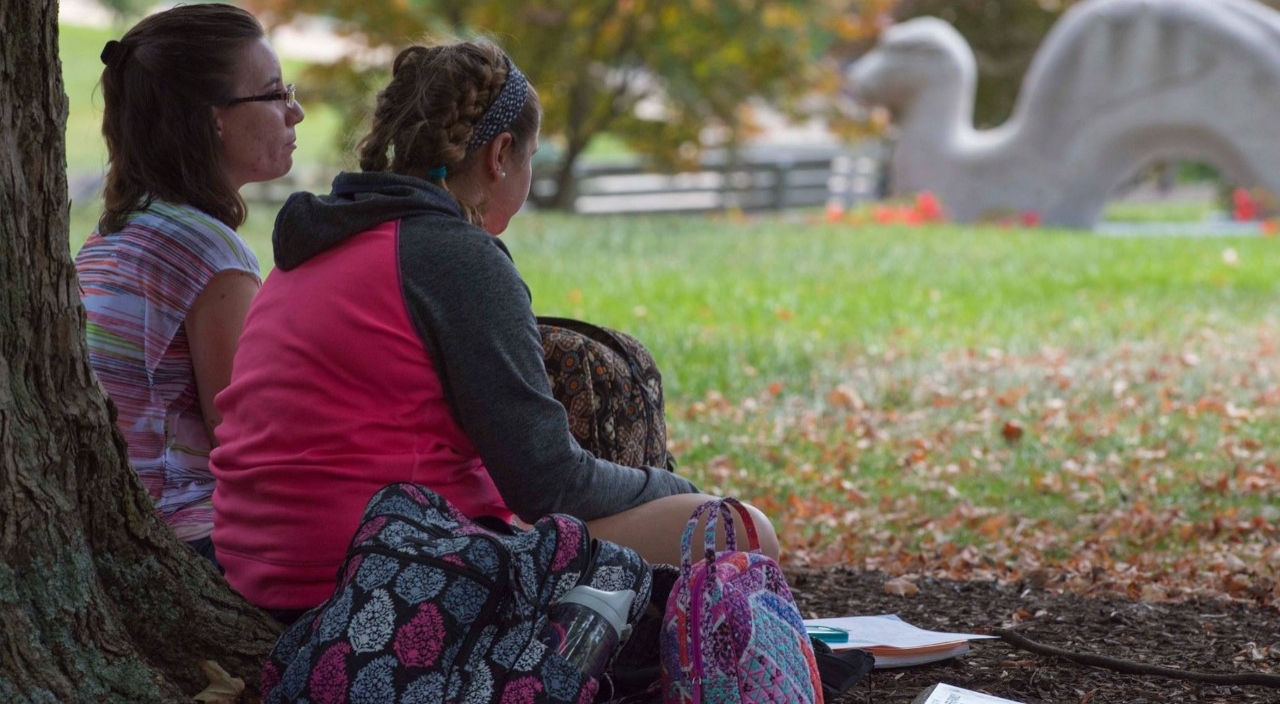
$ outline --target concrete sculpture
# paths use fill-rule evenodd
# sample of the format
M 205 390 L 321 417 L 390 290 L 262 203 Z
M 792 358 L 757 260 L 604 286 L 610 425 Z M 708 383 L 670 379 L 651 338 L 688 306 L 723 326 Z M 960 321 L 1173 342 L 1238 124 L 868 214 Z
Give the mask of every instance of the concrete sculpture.
M 928 190 L 938 196 L 949 217 L 959 222 L 1031 214 L 1047 225 L 1089 229 L 1097 222 L 1112 191 L 1144 166 L 1165 159 L 1197 160 L 1212 165 L 1232 184 L 1280 194 L 1280 13 L 1252 0 L 1087 0 L 1068 10 L 1047 36 L 1033 60 L 1009 121 L 991 130 L 975 130 L 971 119 L 977 68 L 972 50 L 954 27 L 936 18 L 918 18 L 888 28 L 874 49 L 851 66 L 846 75 L 850 94 L 861 103 L 890 107 L 900 133 L 890 162 L 890 193 L 904 195 Z

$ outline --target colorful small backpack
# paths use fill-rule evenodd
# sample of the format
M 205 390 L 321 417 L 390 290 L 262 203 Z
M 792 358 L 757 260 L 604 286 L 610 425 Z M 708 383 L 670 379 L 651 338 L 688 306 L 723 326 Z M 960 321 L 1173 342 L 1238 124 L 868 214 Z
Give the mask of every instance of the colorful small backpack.
M 305 614 L 280 636 L 263 667 L 263 704 L 304 701 L 385 704 L 578 704 L 593 701 L 601 683 L 573 667 L 539 639 L 551 605 L 578 583 L 608 590 L 632 589 L 637 594 L 628 621 L 636 624 L 647 605 L 652 582 L 651 569 L 634 550 L 590 537 L 582 521 L 564 514 L 549 514 L 524 531 L 508 532 L 474 523 L 439 495 L 420 485 L 400 483 L 387 486 L 372 497 L 350 546 L 335 593 L 328 600 Z
M 775 561 L 762 553 L 752 520 L 743 505 L 734 498 L 710 500 L 696 508 L 683 534 L 681 574 L 668 599 L 661 637 L 663 701 L 669 704 L 821 703 L 823 689 L 813 647 L 781 569 Z M 698 519 L 707 514 L 703 560 L 692 562 L 692 542 Z M 731 508 L 737 511 L 746 527 L 749 551 L 738 551 Z M 718 553 L 715 542 L 718 517 L 725 524 L 726 550 Z

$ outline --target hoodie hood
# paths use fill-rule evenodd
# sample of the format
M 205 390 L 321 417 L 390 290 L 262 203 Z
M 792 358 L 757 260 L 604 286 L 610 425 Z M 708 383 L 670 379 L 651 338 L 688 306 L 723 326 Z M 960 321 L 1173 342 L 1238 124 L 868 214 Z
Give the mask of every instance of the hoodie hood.
M 289 197 L 277 216 L 273 236 L 273 253 L 276 266 L 283 270 L 290 270 L 351 237 L 386 222 L 412 216 L 437 215 L 460 218 L 462 214 L 456 199 L 446 191 L 421 179 L 384 172 L 344 173 L 339 174 L 333 181 L 331 193 L 325 196 L 299 191 Z

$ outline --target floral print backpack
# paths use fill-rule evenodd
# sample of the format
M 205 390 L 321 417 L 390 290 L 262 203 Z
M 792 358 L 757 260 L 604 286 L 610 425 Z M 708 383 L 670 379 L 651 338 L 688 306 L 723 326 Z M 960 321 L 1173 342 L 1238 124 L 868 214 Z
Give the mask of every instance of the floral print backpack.
M 621 464 L 635 467 L 646 466 L 675 469 L 675 461 L 668 451 L 662 376 L 649 350 L 635 338 L 622 332 L 575 319 L 539 316 L 537 320 L 544 353 L 544 361 L 554 396 L 566 408 L 572 434 L 582 446 L 597 456 Z
M 733 497 L 706 501 L 694 511 L 683 534 L 681 573 L 668 600 L 660 641 L 662 672 L 663 701 L 669 704 L 697 703 L 718 704 L 820 704 L 823 700 L 823 688 L 813 647 L 780 566 L 761 552 L 755 527 L 744 506 Z M 702 557 L 694 563 L 692 545 L 698 519 L 707 514 Z M 749 551 L 738 551 L 731 509 L 737 511 L 746 527 Z M 727 550 L 717 552 L 715 539 L 718 519 L 723 519 Z
M 637 593 L 628 620 L 634 625 L 648 603 L 652 580 L 650 568 L 634 550 L 590 538 L 582 521 L 559 513 L 542 518 L 530 530 L 511 533 L 474 523 L 436 493 L 420 485 L 399 482 L 380 490 L 369 502 L 331 598 L 302 616 L 280 636 L 263 668 L 263 702 L 298 702 L 519 704 L 592 702 L 600 683 L 575 669 L 539 641 L 549 607 L 577 583 L 608 590 L 632 589 Z

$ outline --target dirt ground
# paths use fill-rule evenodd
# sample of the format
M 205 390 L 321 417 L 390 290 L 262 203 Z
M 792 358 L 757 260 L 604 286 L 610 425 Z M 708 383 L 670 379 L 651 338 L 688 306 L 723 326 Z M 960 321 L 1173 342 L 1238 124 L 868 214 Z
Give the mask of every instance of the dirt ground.
M 1280 674 L 1280 613 L 1273 609 L 1223 601 L 1188 601 L 1177 603 L 1146 603 L 1054 592 L 1019 585 L 1001 586 L 991 582 L 955 582 L 927 579 L 918 580 L 919 594 L 907 597 L 886 593 L 884 574 L 840 569 L 815 571 L 792 568 L 787 571 L 797 603 L 805 618 L 892 613 L 915 625 L 932 630 L 986 634 L 997 628 L 1011 628 L 1030 640 L 1069 651 L 1191 671 L 1224 674 L 1255 673 Z M 1159 676 L 1127 674 L 1017 649 L 1002 640 L 973 641 L 970 652 L 952 660 L 916 667 L 876 670 L 834 703 L 908 704 L 924 689 L 941 682 L 1029 704 L 1035 702 L 1094 704 L 1166 702 L 1280 702 L 1280 688 L 1257 685 L 1220 685 Z

